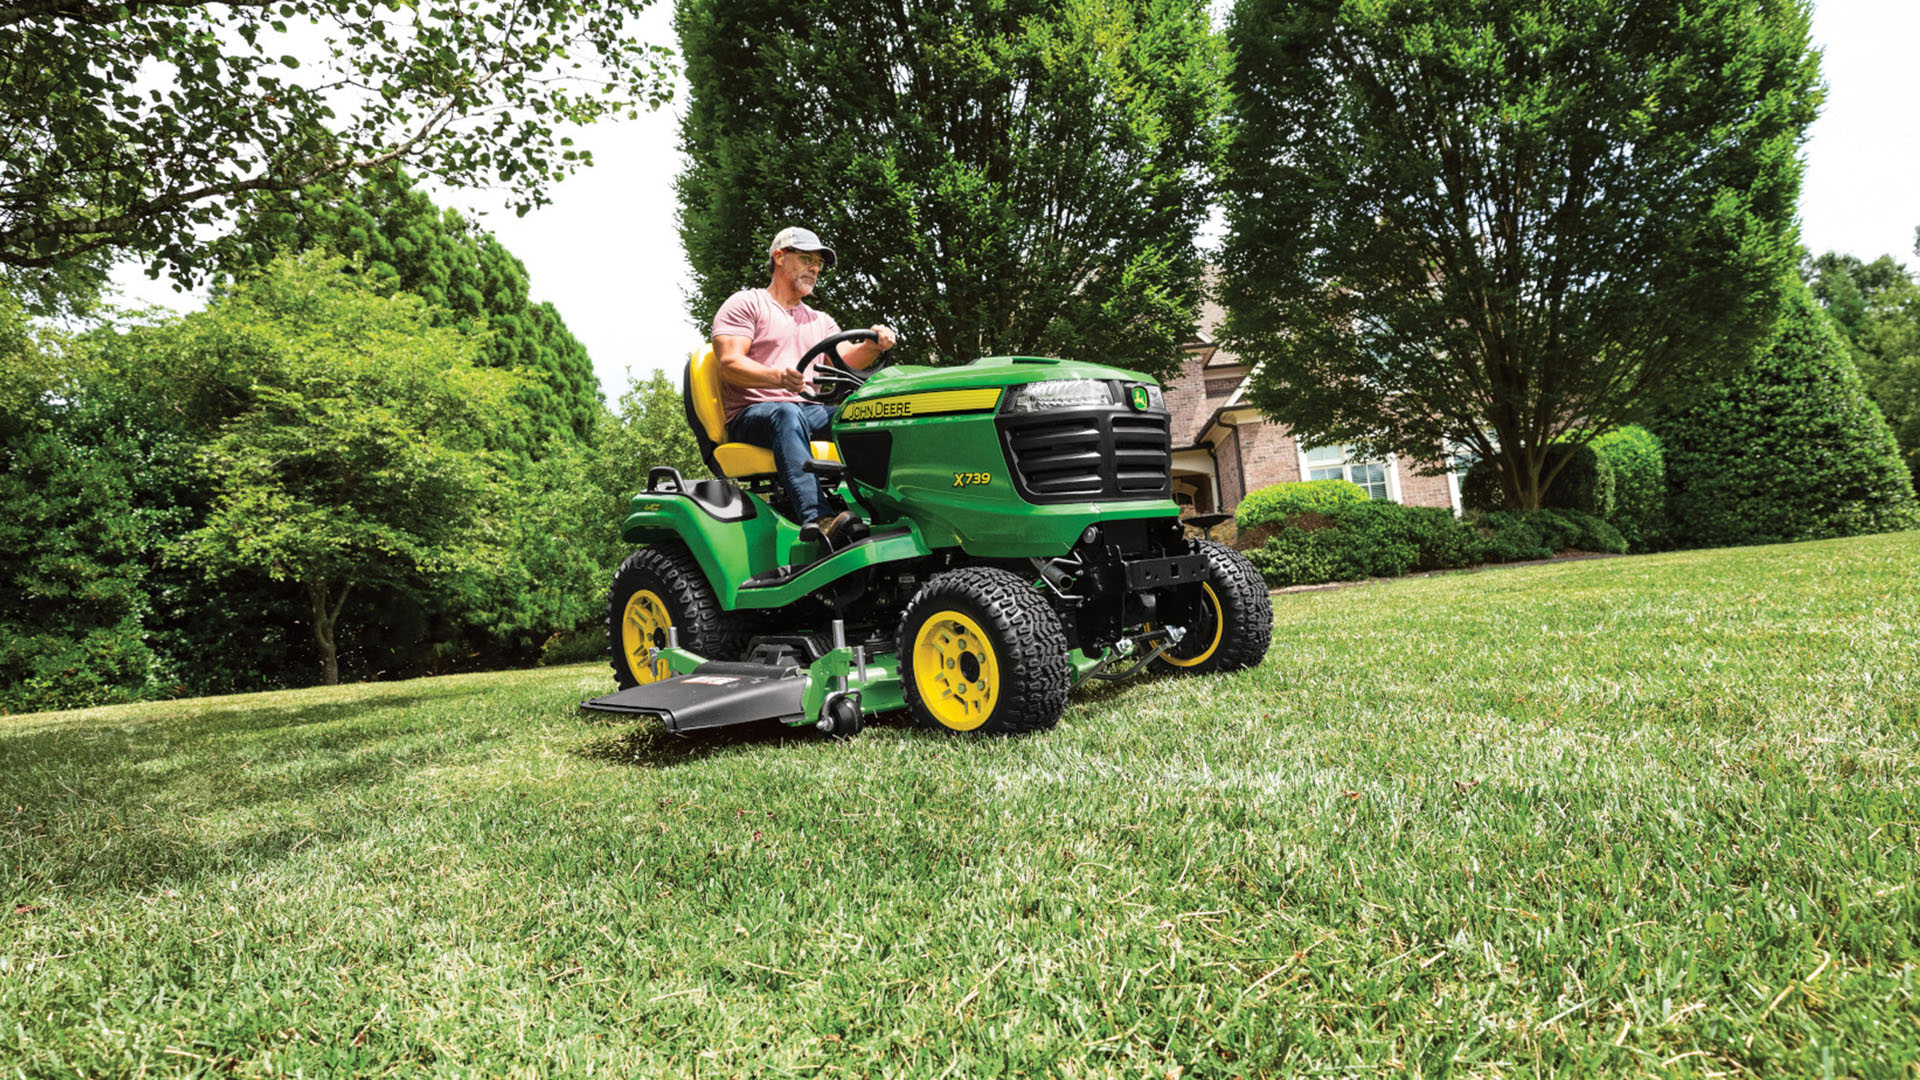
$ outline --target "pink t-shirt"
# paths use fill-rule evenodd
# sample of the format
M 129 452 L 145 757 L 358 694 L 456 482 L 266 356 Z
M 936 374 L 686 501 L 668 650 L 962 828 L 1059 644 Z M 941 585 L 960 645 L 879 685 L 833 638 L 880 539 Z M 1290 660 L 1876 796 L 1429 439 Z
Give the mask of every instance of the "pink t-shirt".
M 765 287 L 738 291 L 725 301 L 714 318 L 712 334 L 748 337 L 751 343 L 746 351 L 749 361 L 774 369 L 795 367 L 806 351 L 823 339 L 840 331 L 834 319 L 801 303 L 789 308 L 779 304 Z M 722 401 L 728 421 L 749 404 L 765 401 L 800 401 L 798 396 L 779 387 L 738 388 L 722 380 Z M 828 361 L 817 358 L 814 367 Z

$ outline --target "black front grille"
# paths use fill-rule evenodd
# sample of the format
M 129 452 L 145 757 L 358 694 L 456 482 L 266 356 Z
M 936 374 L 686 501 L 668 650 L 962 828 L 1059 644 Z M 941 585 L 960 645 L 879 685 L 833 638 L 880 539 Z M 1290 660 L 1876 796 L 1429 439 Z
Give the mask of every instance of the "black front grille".
M 1029 502 L 1044 504 L 1117 499 L 1138 500 L 1171 498 L 1169 421 L 1166 414 L 1123 412 L 1106 407 L 1003 415 L 996 419 L 1017 491 Z

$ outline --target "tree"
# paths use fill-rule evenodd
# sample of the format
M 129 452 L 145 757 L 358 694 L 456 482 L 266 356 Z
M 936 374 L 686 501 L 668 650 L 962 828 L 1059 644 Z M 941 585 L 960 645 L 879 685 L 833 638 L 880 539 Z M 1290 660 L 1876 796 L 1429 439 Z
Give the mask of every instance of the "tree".
M 407 295 L 379 297 L 342 273 L 338 257 L 285 256 L 155 340 L 151 361 L 176 378 L 180 372 L 206 372 L 202 392 L 229 400 L 202 457 L 217 494 L 203 524 L 183 538 L 178 555 L 212 575 L 247 571 L 302 585 L 310 604 L 313 635 L 325 683 L 338 682 L 336 629 L 349 596 L 364 586 L 426 591 L 501 557 L 475 526 L 499 477 L 484 451 L 487 430 L 515 389 L 509 374 L 476 365 L 477 341 L 454 330 L 434 326 L 424 302 Z
M 1804 263 L 1802 271 L 1815 296 L 1846 338 L 1868 392 L 1892 428 L 1910 474 L 1920 481 L 1920 286 L 1904 266 L 1885 255 L 1868 264 L 1855 257 L 1831 252 Z
M 31 331 L 22 308 L 10 297 L 0 293 L 0 505 L 7 509 L 0 517 L 0 711 L 68 708 L 136 699 L 149 691 L 158 663 L 143 633 L 142 618 L 151 605 L 138 555 L 151 533 L 130 479 L 128 439 L 124 433 L 74 421 L 74 375 L 58 342 L 50 348 Z
M 351 258 L 358 255 L 360 271 L 376 291 L 408 291 L 426 300 L 434 323 L 486 335 L 482 357 L 491 366 L 521 370 L 532 376 L 517 395 L 525 421 L 512 425 L 512 451 L 521 456 L 542 456 L 560 441 L 585 442 L 601 409 L 600 392 L 590 356 L 551 304 L 531 302 L 526 267 L 491 234 L 453 210 L 439 208 L 402 173 L 385 172 L 352 189 L 344 198 L 330 189 L 318 188 L 258 197 L 241 213 L 236 233 L 217 244 L 218 262 L 227 274 L 260 268 L 280 253 L 322 246 Z
M 597 521 L 615 524 L 626 516 L 629 498 L 646 487 L 649 471 L 656 466 L 674 467 L 690 480 L 709 474 L 686 417 L 680 387 L 663 372 L 654 370 L 645 382 L 633 378 L 620 400 L 618 415 L 606 414 L 596 441 L 594 488 L 597 494 Z M 617 528 L 607 528 L 607 532 L 617 544 Z
M 9 508 L 0 530 L 0 708 L 66 708 L 178 693 L 219 693 L 307 683 L 312 678 L 289 663 L 308 630 L 283 588 L 266 579 L 231 575 L 211 583 L 169 557 L 180 537 L 202 521 L 213 496 L 197 460 L 223 409 L 239 400 L 245 390 L 209 367 L 169 363 L 167 327 L 99 328 L 77 337 L 41 328 L 25 338 L 0 333 L 0 504 Z
M 679 389 L 657 370 L 646 382 L 633 382 L 621 399 L 619 416 L 601 408 L 591 445 L 566 444 L 519 475 L 481 515 L 480 527 L 492 535 L 504 558 L 457 597 L 460 618 L 524 655 L 554 636 L 603 619 L 608 576 L 630 550 L 619 535 L 633 495 L 645 488 L 649 469 L 656 465 L 674 466 L 690 479 L 706 474 L 698 448 L 684 418 Z
M 1835 321 L 1849 341 L 1857 342 L 1867 335 L 1872 318 L 1892 302 L 1895 306 L 1916 288 L 1905 267 L 1886 254 L 1868 264 L 1855 256 L 1829 252 L 1823 255 L 1804 259 L 1801 268 L 1802 276 L 1809 286 L 1814 297 Z
M 705 321 L 732 290 L 764 282 L 765 243 L 784 224 L 814 227 L 838 250 L 839 264 L 822 283 L 821 304 L 848 326 L 885 320 L 902 330 L 902 359 L 949 364 L 995 353 L 1075 354 L 1162 374 L 1174 369 L 1199 303 L 1201 267 L 1193 241 L 1211 202 L 1210 175 L 1217 156 L 1224 61 L 1203 0 L 1020 0 L 988 5 L 949 0 L 912 5 L 866 0 L 680 0 L 675 13 L 692 89 L 681 138 L 690 163 L 680 180 L 681 234 L 697 279 L 689 309 Z
M 1773 320 L 1783 271 L 1792 265 L 1800 144 L 1820 96 L 1805 0 L 1404 0 L 1238 0 L 1226 33 L 1236 52 L 1222 278 L 1226 344 L 1257 367 L 1251 400 L 1312 443 L 1350 443 L 1436 463 L 1447 441 L 1499 462 L 1513 504 L 1536 508 L 1555 473 L 1550 450 L 1644 418 L 1663 400 L 1680 399 L 1746 360 Z
M 1881 413 L 1868 398 L 1841 336 L 1798 279 L 1790 279 L 1788 297 L 1771 343 L 1748 366 L 1688 404 L 1658 417 L 1652 427 L 1664 446 L 1671 528 L 1678 544 L 1696 546 L 1783 542 L 1910 528 L 1920 523 L 1913 486 Z
M 645 382 L 633 378 L 619 400 L 618 415 L 608 414 L 596 446 L 607 463 L 607 478 L 599 486 L 620 503 L 612 508 L 624 514 L 626 498 L 643 489 L 652 466 L 671 466 L 690 479 L 705 475 L 707 470 L 685 413 L 680 386 L 663 371 L 653 370 Z
M 388 0 L 171 0 L 165 3 L 119 3 L 112 0 L 0 0 L 0 196 L 0 266 L 55 269 L 96 250 L 119 247 L 151 257 L 151 269 L 190 279 L 202 266 L 194 230 L 219 222 L 250 191 L 289 191 L 403 161 L 455 188 L 502 185 L 519 212 L 543 204 L 552 183 L 591 161 L 557 129 L 658 104 L 669 92 L 666 50 L 631 39 L 626 20 L 650 0 L 565 0 L 533 5 L 501 5 L 455 0 L 425 5 Z

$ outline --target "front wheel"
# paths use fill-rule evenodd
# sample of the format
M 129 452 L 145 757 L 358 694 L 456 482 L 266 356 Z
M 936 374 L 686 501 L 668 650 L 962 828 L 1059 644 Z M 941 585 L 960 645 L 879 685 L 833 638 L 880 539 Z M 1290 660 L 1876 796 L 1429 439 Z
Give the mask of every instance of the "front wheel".
M 1009 734 L 1053 728 L 1066 702 L 1070 675 L 1065 632 L 1054 609 L 1019 576 L 997 568 L 968 567 L 938 576 L 921 588 L 908 606 L 899 625 L 896 643 L 905 700 L 919 726 L 940 730 Z
M 680 542 L 668 542 L 637 550 L 622 563 L 614 577 L 608 600 L 607 627 L 610 661 L 620 689 L 660 680 L 672 674 L 663 660 L 648 661 L 648 649 L 666 647 L 670 629 L 676 632 L 680 647 L 710 659 L 736 659 L 746 639 L 741 615 L 725 611 L 689 549 Z
M 1162 673 L 1209 674 L 1239 670 L 1260 664 L 1268 650 L 1272 632 L 1272 603 L 1262 578 L 1246 556 L 1229 546 L 1212 541 L 1199 541 L 1199 551 L 1207 557 L 1207 570 L 1181 642 L 1155 659 L 1152 670 Z

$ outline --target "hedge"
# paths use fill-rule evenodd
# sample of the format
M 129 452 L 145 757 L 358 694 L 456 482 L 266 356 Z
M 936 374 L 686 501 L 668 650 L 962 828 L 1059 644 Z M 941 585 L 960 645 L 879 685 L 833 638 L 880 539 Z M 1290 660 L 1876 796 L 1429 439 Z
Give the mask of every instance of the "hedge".
M 1627 543 L 1618 530 L 1598 516 L 1575 510 L 1542 509 L 1535 511 L 1495 511 L 1479 516 L 1477 522 L 1483 538 L 1482 555 L 1485 562 L 1510 562 L 1549 558 L 1561 551 L 1572 550 L 1619 554 L 1628 550 Z
M 1368 501 L 1337 506 L 1331 513 L 1308 512 L 1282 520 L 1264 543 L 1247 552 L 1269 585 L 1276 587 L 1402 575 L 1411 572 L 1461 568 L 1484 562 L 1506 562 L 1549 557 L 1565 549 L 1620 553 L 1628 546 L 1617 531 L 1596 516 L 1575 511 L 1497 511 L 1462 522 L 1443 509 Z

